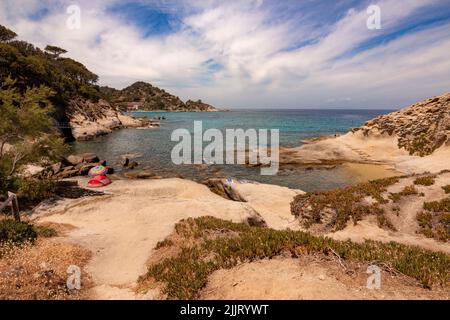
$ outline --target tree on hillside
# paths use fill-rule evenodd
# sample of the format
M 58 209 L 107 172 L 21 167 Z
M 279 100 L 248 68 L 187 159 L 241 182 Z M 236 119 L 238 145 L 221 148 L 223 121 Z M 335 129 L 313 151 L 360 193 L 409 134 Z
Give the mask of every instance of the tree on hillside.
M 61 54 L 67 53 L 67 51 L 66 50 L 56 46 L 47 45 L 44 50 L 52 55 L 54 58 L 58 58 Z
M 81 63 L 70 58 L 58 58 L 58 64 L 63 68 L 64 72 L 72 78 L 82 83 L 96 83 L 98 80 L 98 76 L 90 71 Z
M 0 88 L 0 192 L 4 192 L 18 179 L 20 179 L 20 174 L 26 164 L 47 164 L 60 157 L 65 150 L 63 139 L 59 137 L 57 132 L 53 125 L 50 115 L 54 110 L 48 98 L 52 95 L 52 90 L 44 86 L 27 89 L 24 94 L 20 94 L 14 87 L 14 81 L 7 78 Z
M 7 42 L 12 40 L 17 37 L 17 34 L 13 31 L 1 25 L 0 26 L 0 42 Z

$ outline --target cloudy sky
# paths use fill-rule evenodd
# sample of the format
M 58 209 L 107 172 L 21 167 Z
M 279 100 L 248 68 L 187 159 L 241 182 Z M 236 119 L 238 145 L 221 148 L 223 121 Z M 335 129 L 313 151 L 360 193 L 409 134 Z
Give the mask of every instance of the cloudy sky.
M 0 0 L 0 23 L 16 31 L 22 40 L 29 41 L 40 47 L 50 44 L 62 47 L 69 51 L 67 55 L 80 61 L 100 76 L 100 84 L 121 88 L 139 80 L 148 81 L 186 99 L 202 99 L 218 107 L 327 108 L 398 108 L 429 97 L 450 91 L 450 0 L 390 0 L 374 1 L 290 0 L 280 1 L 258 0 L 227 1 L 199 0 L 160 1 L 130 0 Z M 369 29 L 367 7 L 374 4 L 381 8 L 381 29 Z M 80 29 L 68 28 L 74 17 L 67 9 L 74 4 L 80 9 Z

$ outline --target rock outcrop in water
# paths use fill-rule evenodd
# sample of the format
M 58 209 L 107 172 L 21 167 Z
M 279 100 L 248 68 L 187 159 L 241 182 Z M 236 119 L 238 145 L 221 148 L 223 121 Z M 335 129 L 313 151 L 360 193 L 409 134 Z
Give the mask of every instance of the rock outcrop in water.
M 361 130 L 368 136 L 376 131 L 378 133 L 398 136 L 398 147 L 408 150 L 411 155 L 425 156 L 430 154 L 441 146 L 450 144 L 450 92 L 440 96 L 434 97 L 389 114 L 381 116 L 369 121 L 363 127 L 352 130 L 355 132 Z
M 89 100 L 78 98 L 70 101 L 66 109 L 66 113 L 70 121 L 68 125 L 70 126 L 73 137 L 77 140 L 88 140 L 100 135 L 108 134 L 109 133 L 116 129 L 127 128 L 148 128 L 158 126 L 158 123 L 148 118 L 136 118 L 125 115 L 119 110 L 103 99 L 97 102 L 93 102 Z
M 107 100 L 112 104 L 117 106 L 122 110 L 136 109 L 149 111 L 154 110 L 174 111 L 183 112 L 189 111 L 202 112 L 208 112 L 217 111 L 213 106 L 203 103 L 201 100 L 195 101 L 188 100 L 185 104 L 180 98 L 169 93 L 164 90 L 144 82 L 137 82 L 121 90 L 118 90 L 107 87 L 102 87 L 101 91 Z

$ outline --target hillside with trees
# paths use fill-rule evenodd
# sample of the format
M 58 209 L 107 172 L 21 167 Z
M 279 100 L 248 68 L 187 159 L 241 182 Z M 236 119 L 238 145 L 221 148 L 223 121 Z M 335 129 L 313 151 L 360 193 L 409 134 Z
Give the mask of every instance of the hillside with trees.
M 127 110 L 132 107 L 136 107 L 140 110 L 151 111 L 158 111 L 156 110 L 187 112 L 185 111 L 204 112 L 218 111 L 213 106 L 204 103 L 200 100 L 196 101 L 188 100 L 185 104 L 180 98 L 169 93 L 164 90 L 150 84 L 139 81 L 121 90 L 117 90 L 109 87 L 101 87 L 100 90 L 103 96 L 111 103 L 123 110 Z
M 191 111 L 210 111 L 215 109 L 200 102 L 190 102 L 186 104 L 178 98 L 158 88 L 143 82 L 138 82 L 123 90 L 103 87 L 101 91 L 97 83 L 99 77 L 80 62 L 65 56 L 67 50 L 51 44 L 47 45 L 43 50 L 30 43 L 17 39 L 17 33 L 0 24 L 0 197 L 8 191 L 19 192 L 24 189 L 23 194 L 41 196 L 46 193 L 44 186 L 47 181 L 27 181 L 22 174 L 29 165 L 40 165 L 45 166 L 64 155 L 66 139 L 86 140 L 122 127 L 153 127 L 148 119 L 130 117 L 122 114 L 118 106 L 126 107 L 128 102 L 142 101 L 147 110 Z M 29 190 L 31 185 L 37 190 Z

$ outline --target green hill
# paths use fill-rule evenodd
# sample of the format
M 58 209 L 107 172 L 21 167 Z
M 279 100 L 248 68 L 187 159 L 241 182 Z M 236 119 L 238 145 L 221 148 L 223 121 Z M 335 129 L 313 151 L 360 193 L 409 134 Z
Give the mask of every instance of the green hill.
M 185 103 L 178 97 L 171 94 L 162 89 L 145 82 L 137 82 L 121 90 L 117 90 L 109 87 L 101 87 L 100 90 L 103 96 L 111 103 L 117 106 L 122 110 L 126 110 L 134 106 L 142 110 L 154 111 L 154 110 L 177 111 L 205 111 L 203 112 L 218 111 L 213 107 L 200 101 L 193 101 L 189 100 Z

